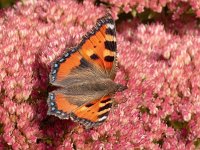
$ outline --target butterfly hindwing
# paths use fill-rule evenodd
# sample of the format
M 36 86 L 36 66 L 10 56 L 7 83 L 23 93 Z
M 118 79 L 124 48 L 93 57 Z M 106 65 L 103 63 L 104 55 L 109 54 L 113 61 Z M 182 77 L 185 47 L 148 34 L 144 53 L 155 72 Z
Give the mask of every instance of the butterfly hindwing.
M 104 122 L 107 118 L 111 108 L 113 102 L 110 96 L 105 96 L 100 99 L 91 101 L 80 106 L 75 104 L 70 103 L 70 102 L 67 96 L 61 93 L 57 92 L 51 92 L 50 94 L 49 92 L 48 105 L 48 114 L 56 116 L 62 119 L 68 119 L 69 117 L 76 122 L 78 122 L 85 126 L 88 129 L 98 125 Z
M 112 100 L 110 96 L 105 96 L 100 99 L 92 101 L 81 106 L 74 110 L 70 115 L 71 119 L 84 125 L 87 129 L 98 125 L 104 122 L 107 118 L 109 113 L 112 106 Z

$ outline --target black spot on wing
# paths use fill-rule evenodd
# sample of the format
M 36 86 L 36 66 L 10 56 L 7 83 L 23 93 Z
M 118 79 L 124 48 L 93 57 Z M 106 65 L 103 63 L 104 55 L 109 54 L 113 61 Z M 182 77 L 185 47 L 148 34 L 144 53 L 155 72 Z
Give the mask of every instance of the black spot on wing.
M 116 42 L 114 41 L 105 41 L 104 44 L 105 44 L 105 48 L 111 51 L 116 51 Z
M 113 62 L 114 60 L 114 56 L 107 56 L 103 59 L 108 62 Z
M 102 103 L 106 103 L 110 101 L 112 99 L 110 98 L 106 99 L 105 99 L 100 102 Z
M 89 103 L 84 106 L 89 107 L 93 106 L 93 104 L 91 103 Z
M 112 103 L 109 103 L 104 106 L 99 108 L 98 112 L 100 112 L 104 110 L 112 107 Z
M 89 57 L 94 60 L 100 59 L 99 58 L 99 56 L 95 54 L 93 54 Z
M 80 63 L 80 65 L 78 66 L 85 68 L 85 67 L 89 67 L 89 63 L 83 58 L 81 58 Z
M 113 29 L 109 28 L 106 29 L 106 34 L 110 35 L 115 36 L 115 31 Z

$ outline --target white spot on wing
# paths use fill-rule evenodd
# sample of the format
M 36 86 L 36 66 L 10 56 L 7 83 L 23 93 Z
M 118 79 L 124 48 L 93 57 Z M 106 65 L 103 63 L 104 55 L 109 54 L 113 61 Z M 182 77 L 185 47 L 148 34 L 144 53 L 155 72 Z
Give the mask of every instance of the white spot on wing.
M 114 27 L 114 24 L 109 24 L 111 23 L 107 24 L 107 27 L 111 29 L 114 29 L 115 25 Z
M 100 118 L 99 117 L 98 121 L 102 121 L 106 119 L 107 117 L 108 116 L 104 116 Z

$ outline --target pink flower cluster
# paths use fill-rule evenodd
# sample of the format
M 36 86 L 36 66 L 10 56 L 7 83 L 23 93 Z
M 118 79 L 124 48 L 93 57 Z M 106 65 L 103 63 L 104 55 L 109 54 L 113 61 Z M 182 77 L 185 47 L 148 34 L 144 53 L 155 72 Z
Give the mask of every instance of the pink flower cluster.
M 8 8 L 0 11 L 0 114 L 0 149 L 93 149 L 170 149 L 198 149 L 200 146 L 200 89 L 200 31 L 198 30 L 195 18 L 186 18 L 190 20 L 183 23 L 179 20 L 174 21 L 170 20 L 165 26 L 161 23 L 154 23 L 147 25 L 143 24 L 138 20 L 128 20 L 117 24 L 117 37 L 119 69 L 115 81 L 123 84 L 127 84 L 128 90 L 115 94 L 115 103 L 107 121 L 100 126 L 90 130 L 85 130 L 82 126 L 68 120 L 64 120 L 51 116 L 47 116 L 47 99 L 48 91 L 50 87 L 48 81 L 49 67 L 50 63 L 64 51 L 65 47 L 74 46 L 81 38 L 94 24 L 96 19 L 104 15 L 106 11 L 106 5 L 95 6 L 93 1 L 85 0 L 81 2 L 70 0 L 65 1 L 61 0 L 55 1 L 38 0 L 32 1 L 17 2 L 13 8 Z M 148 4 L 143 1 L 105 1 L 115 5 L 111 6 L 112 13 L 115 15 L 119 13 L 117 8 L 123 7 L 127 12 L 131 11 L 132 6 L 137 6 L 137 12 L 145 11 L 142 8 L 149 8 L 155 11 L 160 12 L 165 5 L 178 9 L 179 3 L 191 6 L 194 10 L 199 11 L 198 3 L 195 0 L 170 2 L 164 0 L 159 2 L 151 0 Z
M 111 10 L 115 13 L 115 16 L 122 11 L 123 11 L 126 13 L 131 13 L 135 15 L 138 13 L 142 13 L 143 12 L 147 9 L 149 9 L 155 12 L 160 13 L 163 11 L 165 13 L 172 14 L 173 19 L 178 19 L 181 15 L 195 13 L 198 18 L 200 17 L 200 2 L 195 0 L 101 0 L 111 6 Z M 165 11 L 167 7 L 168 12 L 165 12 Z
M 200 84 L 199 80 L 200 78 L 199 63 L 200 53 L 199 49 L 200 43 L 200 33 L 198 29 L 192 28 L 187 25 L 183 25 L 188 29 L 183 35 L 182 30 L 178 31 L 180 35 L 176 35 L 171 32 L 167 32 L 163 25 L 159 24 L 146 25 L 140 24 L 136 26 L 134 22 L 129 23 L 125 22 L 119 26 L 118 43 L 120 45 L 119 52 L 119 61 L 124 68 L 125 72 L 128 76 L 128 90 L 123 93 L 127 101 L 125 104 L 121 104 L 113 115 L 123 114 L 121 118 L 121 125 L 125 122 L 125 132 L 122 127 L 120 130 L 121 134 L 128 132 L 127 133 L 124 138 L 131 137 L 131 143 L 135 143 L 131 147 L 137 146 L 149 149 L 159 149 L 162 144 L 162 149 L 194 149 L 199 140 L 200 135 L 199 128 L 200 126 L 198 117 L 200 114 L 200 104 L 199 97 L 200 93 L 199 88 Z M 122 72 L 119 72 L 119 79 Z M 168 30 L 172 31 L 173 29 L 168 28 Z M 196 24 L 194 20 L 192 24 Z M 130 128 L 126 126 L 132 126 Z

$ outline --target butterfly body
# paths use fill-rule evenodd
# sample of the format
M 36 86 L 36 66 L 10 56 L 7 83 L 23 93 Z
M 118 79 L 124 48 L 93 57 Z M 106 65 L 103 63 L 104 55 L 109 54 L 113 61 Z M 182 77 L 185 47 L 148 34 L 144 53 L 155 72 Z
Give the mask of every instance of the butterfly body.
M 112 101 L 111 97 L 115 92 L 124 90 L 126 88 L 124 86 L 116 83 L 113 80 L 115 76 L 116 68 L 116 40 L 115 25 L 111 15 L 108 15 L 98 20 L 96 26 L 89 32 L 83 37 L 83 39 L 79 45 L 66 51 L 60 58 L 55 61 L 52 65 L 50 76 L 50 83 L 60 88 L 49 93 L 48 102 L 49 109 L 48 114 L 57 116 L 62 119 L 66 119 L 70 118 L 76 122 L 83 124 L 86 128 L 90 128 L 98 125 L 105 121 L 112 106 Z

